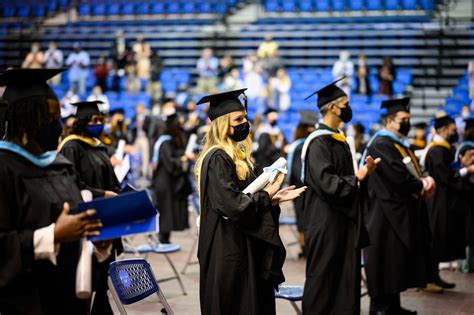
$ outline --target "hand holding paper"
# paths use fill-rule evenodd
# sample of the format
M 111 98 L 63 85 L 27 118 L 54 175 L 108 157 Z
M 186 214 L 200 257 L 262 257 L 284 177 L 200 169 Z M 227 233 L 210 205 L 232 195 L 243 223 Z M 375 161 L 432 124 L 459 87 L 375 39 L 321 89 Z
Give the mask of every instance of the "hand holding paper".
M 244 189 L 243 193 L 248 194 L 253 194 L 265 188 L 269 183 L 273 183 L 278 178 L 279 174 L 283 174 L 283 178 L 287 171 L 286 169 L 287 163 L 286 159 L 280 158 L 273 163 L 270 167 L 264 168 L 264 172 L 257 178 L 248 186 Z M 275 192 L 281 187 L 281 182 Z

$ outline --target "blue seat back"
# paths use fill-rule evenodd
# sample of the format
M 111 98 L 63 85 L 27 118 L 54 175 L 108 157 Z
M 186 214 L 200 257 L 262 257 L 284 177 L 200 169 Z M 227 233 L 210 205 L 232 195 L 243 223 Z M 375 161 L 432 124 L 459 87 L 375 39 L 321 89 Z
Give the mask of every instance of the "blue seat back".
M 120 300 L 125 305 L 132 304 L 145 298 L 159 291 L 159 289 L 149 263 L 144 259 L 128 259 L 130 260 L 113 261 L 109 267 L 109 276 Z

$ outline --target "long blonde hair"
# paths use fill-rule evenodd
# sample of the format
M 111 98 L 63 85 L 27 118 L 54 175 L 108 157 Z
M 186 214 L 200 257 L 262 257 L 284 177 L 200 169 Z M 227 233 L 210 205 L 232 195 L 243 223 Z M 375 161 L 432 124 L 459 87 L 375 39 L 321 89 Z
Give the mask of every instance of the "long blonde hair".
M 219 148 L 226 152 L 235 164 L 237 176 L 241 180 L 247 179 L 253 167 L 251 160 L 251 153 L 252 145 L 251 138 L 248 136 L 244 141 L 238 142 L 233 141 L 228 135 L 229 130 L 230 114 L 221 116 L 212 121 L 210 128 L 205 135 L 203 142 L 204 142 L 203 149 L 196 163 L 195 172 L 196 177 L 199 177 L 203 161 L 209 151 L 214 148 Z

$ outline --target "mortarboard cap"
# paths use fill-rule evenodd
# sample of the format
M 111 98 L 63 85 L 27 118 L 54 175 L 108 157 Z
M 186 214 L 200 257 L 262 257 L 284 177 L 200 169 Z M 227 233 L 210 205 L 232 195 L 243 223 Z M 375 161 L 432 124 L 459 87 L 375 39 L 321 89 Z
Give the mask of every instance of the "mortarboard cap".
M 103 115 L 103 113 L 99 110 L 98 105 L 99 104 L 103 104 L 103 102 L 101 101 L 93 101 L 89 102 L 82 102 L 72 103 L 70 104 L 77 107 L 76 116 L 78 118 L 87 117 L 85 116 L 94 115 Z
M 425 122 L 419 122 L 415 124 L 412 126 L 416 129 L 426 129 L 428 126 L 429 125 Z
M 302 110 L 298 113 L 300 114 L 300 119 L 299 123 L 301 124 L 310 125 L 316 125 L 318 122 L 318 118 L 319 120 L 318 114 L 316 111 Z
M 0 86 L 6 86 L 3 96 L 3 99 L 7 101 L 10 105 L 24 98 L 35 96 L 46 96 L 52 98 L 57 99 L 56 95 L 47 83 L 48 80 L 65 70 L 66 69 L 61 68 L 56 69 L 9 69 L 0 74 Z
M 401 111 L 408 112 L 410 111 L 409 106 L 410 100 L 409 96 L 404 98 L 398 99 L 393 99 L 382 101 L 381 106 L 382 109 L 386 109 L 387 110 L 386 115 L 391 115 Z
M 467 130 L 474 129 L 474 118 L 469 118 L 465 119 L 465 126 L 464 130 L 466 131 Z
M 454 124 L 455 122 L 450 116 L 446 115 L 447 116 L 444 116 L 434 119 L 434 125 L 435 129 L 439 129 L 445 126 L 447 126 L 451 124 Z
M 344 79 L 345 79 L 345 76 L 335 81 L 306 97 L 305 100 L 306 100 L 317 94 L 318 96 L 317 104 L 318 108 L 320 108 L 329 103 L 341 97 L 346 96 L 347 96 L 345 92 L 335 84 Z
M 211 121 L 219 117 L 227 114 L 233 112 L 238 111 L 247 110 L 247 102 L 245 98 L 245 108 L 242 104 L 238 98 L 247 88 L 242 89 L 211 95 L 206 96 L 200 99 L 196 104 L 199 105 L 205 103 L 210 103 L 208 114 Z

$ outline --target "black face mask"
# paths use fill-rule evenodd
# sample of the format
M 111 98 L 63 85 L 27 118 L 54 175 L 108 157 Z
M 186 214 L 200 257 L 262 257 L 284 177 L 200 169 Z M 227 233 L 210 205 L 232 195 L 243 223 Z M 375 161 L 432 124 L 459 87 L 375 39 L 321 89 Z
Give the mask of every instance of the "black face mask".
M 352 118 L 353 115 L 351 107 L 348 105 L 344 108 L 340 108 L 341 113 L 340 113 L 339 117 L 344 123 L 348 123 Z
M 399 123 L 400 126 L 398 132 L 404 136 L 408 136 L 409 130 L 410 132 L 411 126 L 410 121 L 403 121 Z
M 42 127 L 39 132 L 35 138 L 40 146 L 44 151 L 48 151 L 57 150 L 60 135 L 62 134 L 62 125 L 60 121 L 52 122 Z
M 459 139 L 459 136 L 457 132 L 454 132 L 456 133 L 450 135 L 448 141 L 452 144 L 457 143 Z
M 250 132 L 250 126 L 249 122 L 245 122 L 236 126 L 233 126 L 234 132 L 230 137 L 233 141 L 238 142 L 242 141 L 246 139 Z
M 275 127 L 277 125 L 278 121 L 276 120 L 269 123 L 272 127 Z

